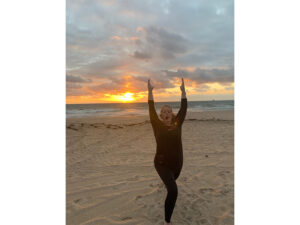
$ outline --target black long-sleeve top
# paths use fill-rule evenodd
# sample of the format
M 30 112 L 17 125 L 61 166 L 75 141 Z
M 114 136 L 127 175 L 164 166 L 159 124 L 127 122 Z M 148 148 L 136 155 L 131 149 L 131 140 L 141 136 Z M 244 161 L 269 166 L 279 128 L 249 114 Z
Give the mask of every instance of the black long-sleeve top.
M 187 109 L 187 98 L 181 98 L 181 105 L 180 109 L 175 118 L 174 125 L 172 129 L 166 125 L 159 119 L 155 109 L 153 100 L 148 100 L 150 121 L 152 126 L 157 144 L 155 157 L 154 159 L 154 163 L 163 164 L 168 166 L 171 168 L 175 168 L 182 167 L 183 161 L 183 156 L 181 136 L 181 129 L 186 115 Z

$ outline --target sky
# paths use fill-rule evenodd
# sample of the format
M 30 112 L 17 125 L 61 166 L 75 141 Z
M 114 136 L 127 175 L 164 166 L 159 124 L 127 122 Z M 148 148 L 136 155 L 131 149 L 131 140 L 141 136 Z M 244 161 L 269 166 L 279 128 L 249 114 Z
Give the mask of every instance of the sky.
M 71 104 L 81 103 L 138 102 L 147 102 L 148 96 L 147 80 L 150 79 L 153 89 L 154 100 L 159 102 L 166 101 L 180 101 L 181 93 L 180 88 L 182 76 L 184 79 L 187 97 L 189 101 L 216 100 L 233 100 L 234 96 L 234 0 L 191 0 L 187 1 L 177 0 L 119 0 L 67 0 L 66 17 L 66 103 Z

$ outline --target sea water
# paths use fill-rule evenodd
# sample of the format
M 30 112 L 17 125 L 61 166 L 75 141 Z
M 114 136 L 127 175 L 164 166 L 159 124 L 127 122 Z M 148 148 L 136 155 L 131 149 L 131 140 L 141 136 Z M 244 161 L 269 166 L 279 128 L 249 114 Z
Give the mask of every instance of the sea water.
M 142 103 L 110 103 L 88 104 L 66 104 L 66 117 L 74 117 L 97 116 L 119 116 L 142 115 L 148 115 L 149 113 L 148 111 L 149 109 L 147 101 Z M 228 100 L 220 101 L 214 100 L 216 101 L 188 101 L 188 112 L 200 112 L 204 111 L 225 110 L 230 110 L 234 109 L 234 100 Z M 170 105 L 172 108 L 174 113 L 177 113 L 180 107 L 180 102 L 155 102 L 155 107 L 158 114 L 161 107 L 165 104 Z

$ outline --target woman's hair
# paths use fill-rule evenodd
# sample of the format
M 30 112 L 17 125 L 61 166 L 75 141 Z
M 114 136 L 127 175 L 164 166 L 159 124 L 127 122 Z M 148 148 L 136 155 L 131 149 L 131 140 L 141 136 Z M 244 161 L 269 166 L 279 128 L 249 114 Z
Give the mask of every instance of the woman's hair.
M 173 111 L 172 114 L 172 118 L 171 123 L 174 123 L 175 121 L 176 115 Z M 160 110 L 160 116 L 162 119 L 161 115 L 162 109 L 165 107 L 171 108 L 172 110 L 172 107 L 168 105 L 163 105 Z

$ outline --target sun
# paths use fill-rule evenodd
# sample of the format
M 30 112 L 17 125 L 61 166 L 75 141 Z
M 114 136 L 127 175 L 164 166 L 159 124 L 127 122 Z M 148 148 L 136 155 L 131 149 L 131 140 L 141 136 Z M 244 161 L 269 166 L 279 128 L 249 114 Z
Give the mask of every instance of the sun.
M 104 95 L 109 98 L 104 99 L 110 101 L 115 102 L 121 102 L 125 103 L 126 102 L 130 102 L 136 100 L 133 96 L 134 94 L 130 92 L 125 92 L 127 93 L 121 93 L 117 95 L 105 94 Z
M 127 92 L 119 97 L 121 101 L 126 102 L 133 101 L 134 100 L 133 95 L 133 93 Z

